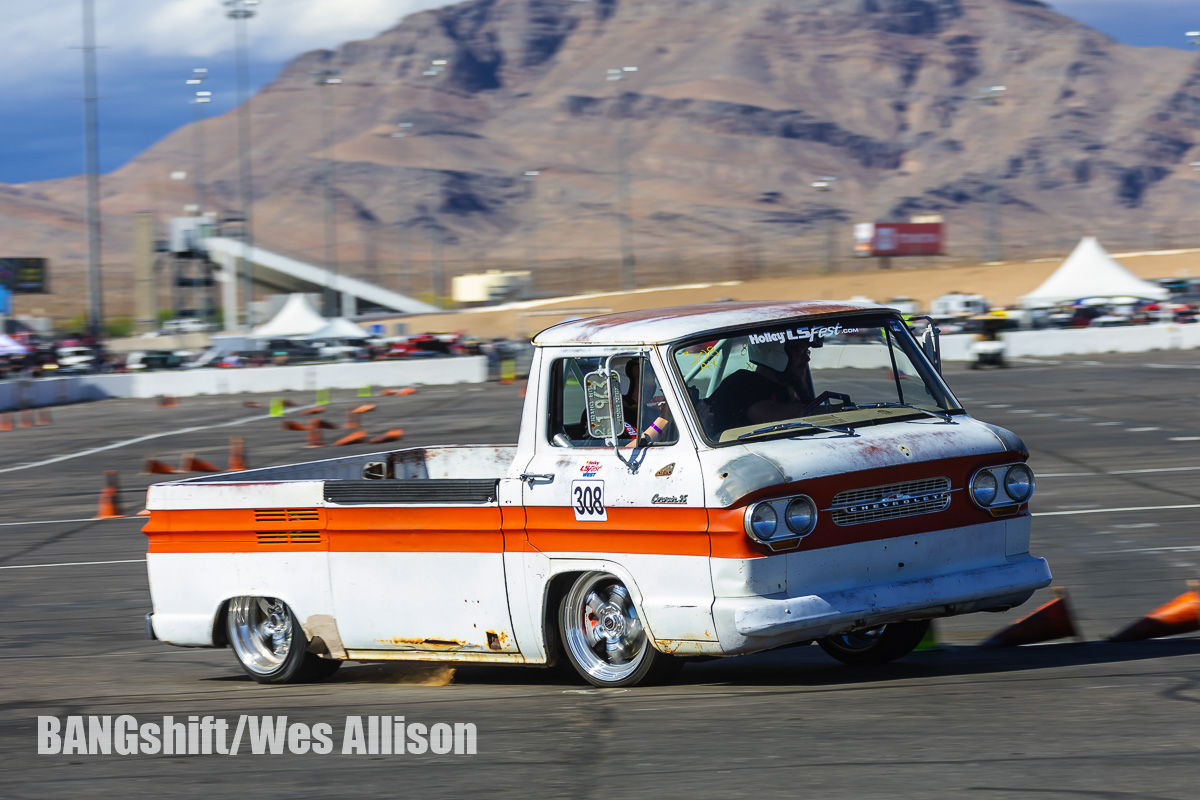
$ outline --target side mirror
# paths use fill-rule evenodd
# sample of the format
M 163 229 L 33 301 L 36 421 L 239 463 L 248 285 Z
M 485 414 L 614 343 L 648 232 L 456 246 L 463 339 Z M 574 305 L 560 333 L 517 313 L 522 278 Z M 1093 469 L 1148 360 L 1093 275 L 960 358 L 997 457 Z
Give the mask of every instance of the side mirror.
M 623 408 L 620 396 L 620 379 L 617 371 L 610 371 L 606 377 L 602 369 L 586 374 L 584 381 L 586 409 L 589 437 L 599 439 L 615 439 L 614 431 L 624 428 Z

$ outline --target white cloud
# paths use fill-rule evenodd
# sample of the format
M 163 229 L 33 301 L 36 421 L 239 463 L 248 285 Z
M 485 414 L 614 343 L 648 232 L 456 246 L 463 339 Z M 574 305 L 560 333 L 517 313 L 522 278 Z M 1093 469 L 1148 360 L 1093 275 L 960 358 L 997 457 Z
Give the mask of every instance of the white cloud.
M 126 61 L 141 57 L 182 56 L 213 57 L 232 51 L 235 38 L 234 23 L 225 17 L 226 8 L 220 0 L 94 0 L 97 45 L 104 47 L 98 57 Z M 256 59 L 281 61 L 313 48 L 333 48 L 346 41 L 370 37 L 396 24 L 404 16 L 422 10 L 450 4 L 444 0 L 262 0 L 246 28 Z M 20 12 L 7 15 L 0 33 L 0 76 L 1 83 L 36 81 L 53 73 L 79 72 L 81 60 L 77 49 L 83 40 L 81 0 L 42 0 L 22 4 Z

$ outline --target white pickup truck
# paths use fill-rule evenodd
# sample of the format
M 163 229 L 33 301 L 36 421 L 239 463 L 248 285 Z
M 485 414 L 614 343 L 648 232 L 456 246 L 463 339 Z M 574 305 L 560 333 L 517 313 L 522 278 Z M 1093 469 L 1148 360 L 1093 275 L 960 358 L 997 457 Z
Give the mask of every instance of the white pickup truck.
M 415 660 L 551 665 L 565 658 L 592 684 L 620 687 L 664 678 L 690 657 L 731 656 L 813 641 L 844 663 L 884 663 L 912 652 L 933 618 L 1015 607 L 1052 580 L 1045 560 L 1030 555 L 1029 500 L 1035 485 L 1022 440 L 1005 429 L 971 418 L 939 375 L 935 330 L 917 339 L 895 310 L 827 302 L 728 303 L 625 313 L 558 324 L 538 334 L 518 445 L 412 448 L 156 484 L 148 490 L 149 636 L 180 646 L 231 646 L 245 671 L 260 682 L 318 680 L 346 661 Z

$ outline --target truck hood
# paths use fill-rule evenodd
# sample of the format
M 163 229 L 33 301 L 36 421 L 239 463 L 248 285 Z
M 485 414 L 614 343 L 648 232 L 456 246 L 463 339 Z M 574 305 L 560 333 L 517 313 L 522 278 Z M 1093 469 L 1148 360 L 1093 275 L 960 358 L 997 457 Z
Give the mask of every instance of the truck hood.
M 734 446 L 712 449 L 701 453 L 709 502 L 715 507 L 730 507 L 747 495 L 774 485 L 886 467 L 992 453 L 1015 452 L 1025 457 L 1027 452 L 1021 440 L 1009 431 L 974 419 L 966 415 L 956 415 L 950 423 L 928 417 L 857 428 L 854 436 L 822 431 L 801 434 L 793 437 L 757 440 Z

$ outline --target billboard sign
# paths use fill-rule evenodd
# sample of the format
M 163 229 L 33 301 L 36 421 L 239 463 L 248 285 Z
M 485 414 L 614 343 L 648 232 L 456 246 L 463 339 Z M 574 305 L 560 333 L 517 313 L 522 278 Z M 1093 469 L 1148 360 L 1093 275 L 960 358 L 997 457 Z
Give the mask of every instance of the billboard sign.
M 44 258 L 16 257 L 14 258 L 0 258 L 0 284 L 10 289 L 13 294 L 41 294 L 48 293 L 48 260 Z
M 862 223 L 855 226 L 855 252 L 860 255 L 883 256 L 938 255 L 943 254 L 944 240 L 944 223 L 939 222 L 927 223 L 912 223 L 890 222 L 888 223 Z

